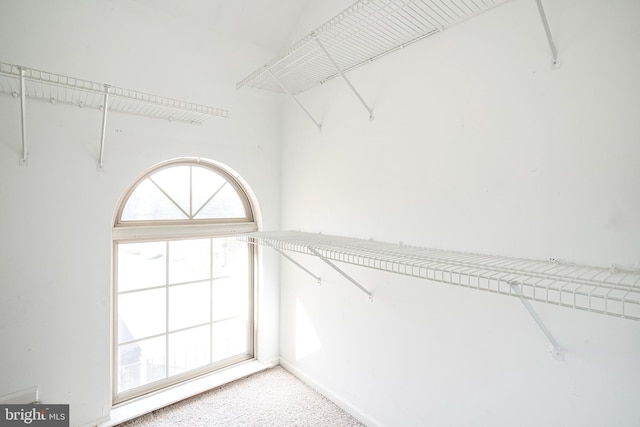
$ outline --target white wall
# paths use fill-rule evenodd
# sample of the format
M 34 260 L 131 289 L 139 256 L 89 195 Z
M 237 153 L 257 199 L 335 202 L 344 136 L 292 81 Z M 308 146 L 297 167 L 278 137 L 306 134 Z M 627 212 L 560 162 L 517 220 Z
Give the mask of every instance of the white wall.
M 136 2 L 119 0 L 85 2 L 71 1 L 2 0 L 0 7 L 0 61 L 35 68 L 230 110 L 232 119 L 211 119 L 200 127 L 114 113 L 108 117 L 104 173 L 96 170 L 100 137 L 101 115 L 99 111 L 27 100 L 29 166 L 18 166 L 21 154 L 19 100 L 0 93 L 0 344 L 0 395 L 38 385 L 42 402 L 71 404 L 71 426 L 83 425 L 107 415 L 110 408 L 110 320 L 111 232 L 117 200 L 139 174 L 156 163 L 176 157 L 199 156 L 222 162 L 238 172 L 250 185 L 260 204 L 265 229 L 279 228 L 279 144 L 281 132 L 281 98 L 269 94 L 235 90 L 235 83 L 256 66 L 256 60 L 273 54 L 254 47 L 225 40 L 212 33 L 174 20 L 171 16 L 152 14 Z M 259 356 L 266 361 L 278 356 L 277 264 L 275 255 L 267 254 L 261 301 L 266 304 L 260 312 Z
M 544 3 L 561 57 L 561 68 L 551 71 L 548 46 L 534 0 L 516 0 L 348 74 L 353 84 L 376 111 L 373 123 L 344 83 L 337 79 L 302 94 L 301 100 L 324 124 L 321 134 L 292 101 L 285 105 L 282 171 L 283 228 L 352 236 L 438 248 L 496 254 L 630 268 L 640 260 L 640 68 L 639 2 L 558 0 Z M 373 304 L 338 274 L 310 257 L 297 258 L 324 278 L 322 287 L 285 260 L 281 272 L 281 357 L 300 373 L 381 425 L 586 426 L 640 424 L 640 373 L 636 364 L 640 348 L 640 326 L 636 322 L 538 304 L 534 306 L 567 353 L 563 362 L 552 359 L 548 342 L 518 300 L 346 266 L 345 270 L 374 292 Z M 345 6 L 344 1 L 312 2 L 296 36 L 302 36 Z

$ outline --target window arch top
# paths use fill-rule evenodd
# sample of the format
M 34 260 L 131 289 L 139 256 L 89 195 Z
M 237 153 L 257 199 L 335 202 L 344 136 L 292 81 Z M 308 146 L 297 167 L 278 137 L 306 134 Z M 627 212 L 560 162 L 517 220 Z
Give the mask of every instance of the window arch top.
M 240 185 L 229 173 L 214 165 L 197 161 L 180 161 L 166 164 L 147 173 L 132 187 L 121 205 L 117 219 L 117 224 L 146 222 L 184 222 L 253 221 L 253 216 L 248 197 Z

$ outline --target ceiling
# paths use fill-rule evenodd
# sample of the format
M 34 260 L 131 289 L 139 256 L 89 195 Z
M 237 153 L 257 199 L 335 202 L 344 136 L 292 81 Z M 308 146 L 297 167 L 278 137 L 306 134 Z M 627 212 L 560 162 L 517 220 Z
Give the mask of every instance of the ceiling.
M 231 38 L 258 45 L 274 51 L 279 51 L 285 48 L 290 42 L 289 38 L 310 0 L 134 0 L 140 4 L 154 10 L 170 15 L 176 19 L 186 21 L 190 24 L 205 28 Z

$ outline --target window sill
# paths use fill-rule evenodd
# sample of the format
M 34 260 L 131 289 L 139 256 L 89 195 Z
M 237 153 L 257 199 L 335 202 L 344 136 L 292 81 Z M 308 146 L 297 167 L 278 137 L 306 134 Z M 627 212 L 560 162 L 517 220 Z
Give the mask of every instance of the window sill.
M 275 366 L 277 363 L 265 363 L 255 360 L 251 360 L 177 385 L 162 391 L 119 404 L 111 409 L 109 420 L 99 426 L 106 427 L 114 426 L 153 411 L 236 380 Z

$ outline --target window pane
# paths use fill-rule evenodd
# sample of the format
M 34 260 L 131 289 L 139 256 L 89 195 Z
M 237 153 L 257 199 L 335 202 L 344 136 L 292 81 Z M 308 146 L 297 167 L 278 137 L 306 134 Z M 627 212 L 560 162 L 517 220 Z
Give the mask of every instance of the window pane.
M 139 184 L 130 196 L 126 203 L 121 216 L 121 221 L 148 220 L 165 220 L 186 219 L 185 214 L 150 181 L 147 179 Z
M 163 169 L 154 174 L 150 177 L 168 196 L 176 204 L 185 212 L 189 214 L 191 213 L 190 204 L 190 167 L 182 165 Z
M 210 320 L 210 281 L 198 283 L 174 286 L 169 289 L 169 325 L 170 331 L 189 327 L 209 322 Z
M 247 323 L 244 318 L 236 318 L 214 323 L 212 327 L 213 357 L 213 362 L 219 361 L 233 356 L 248 353 L 248 332 Z
M 193 212 L 194 214 L 200 210 L 203 206 L 206 203 L 226 184 L 227 180 L 218 174 L 208 169 L 200 167 L 192 167 L 192 184 Z
M 242 200 L 232 185 L 227 183 L 206 205 L 198 214 L 195 218 L 246 218 L 246 213 Z
M 118 347 L 118 392 L 122 392 L 151 382 L 166 378 L 166 336 L 162 336 Z
M 231 317 L 248 315 L 250 285 L 249 280 L 250 274 L 248 261 L 249 255 L 247 244 L 232 238 L 213 239 L 213 274 L 214 280 L 212 284 L 212 320 L 218 320 Z
M 173 241 L 169 242 L 169 284 L 173 284 L 205 280 L 210 278 L 211 271 L 210 256 L 210 239 L 197 239 L 193 240 Z
M 166 291 L 163 289 L 151 289 L 132 293 L 122 294 L 118 296 L 118 316 L 119 324 L 118 343 L 122 343 L 134 339 L 139 339 L 166 332 Z
M 236 238 L 231 237 L 227 238 L 221 238 L 213 239 L 212 246 L 213 253 L 212 260 L 212 269 L 214 278 L 232 277 L 240 280 L 248 277 L 248 255 L 249 255 L 247 243 L 239 241 Z
M 169 337 L 169 356 L 170 376 L 211 363 L 210 356 L 210 325 L 200 327 L 170 334 Z
M 242 316 L 246 318 L 248 311 L 248 282 L 241 280 L 229 279 L 219 279 L 213 281 L 212 292 L 212 318 L 214 321 L 232 317 Z
M 166 284 L 166 242 L 148 242 L 146 243 L 122 243 L 118 244 L 117 262 L 118 262 L 118 288 L 119 292 L 156 286 L 160 286 Z

